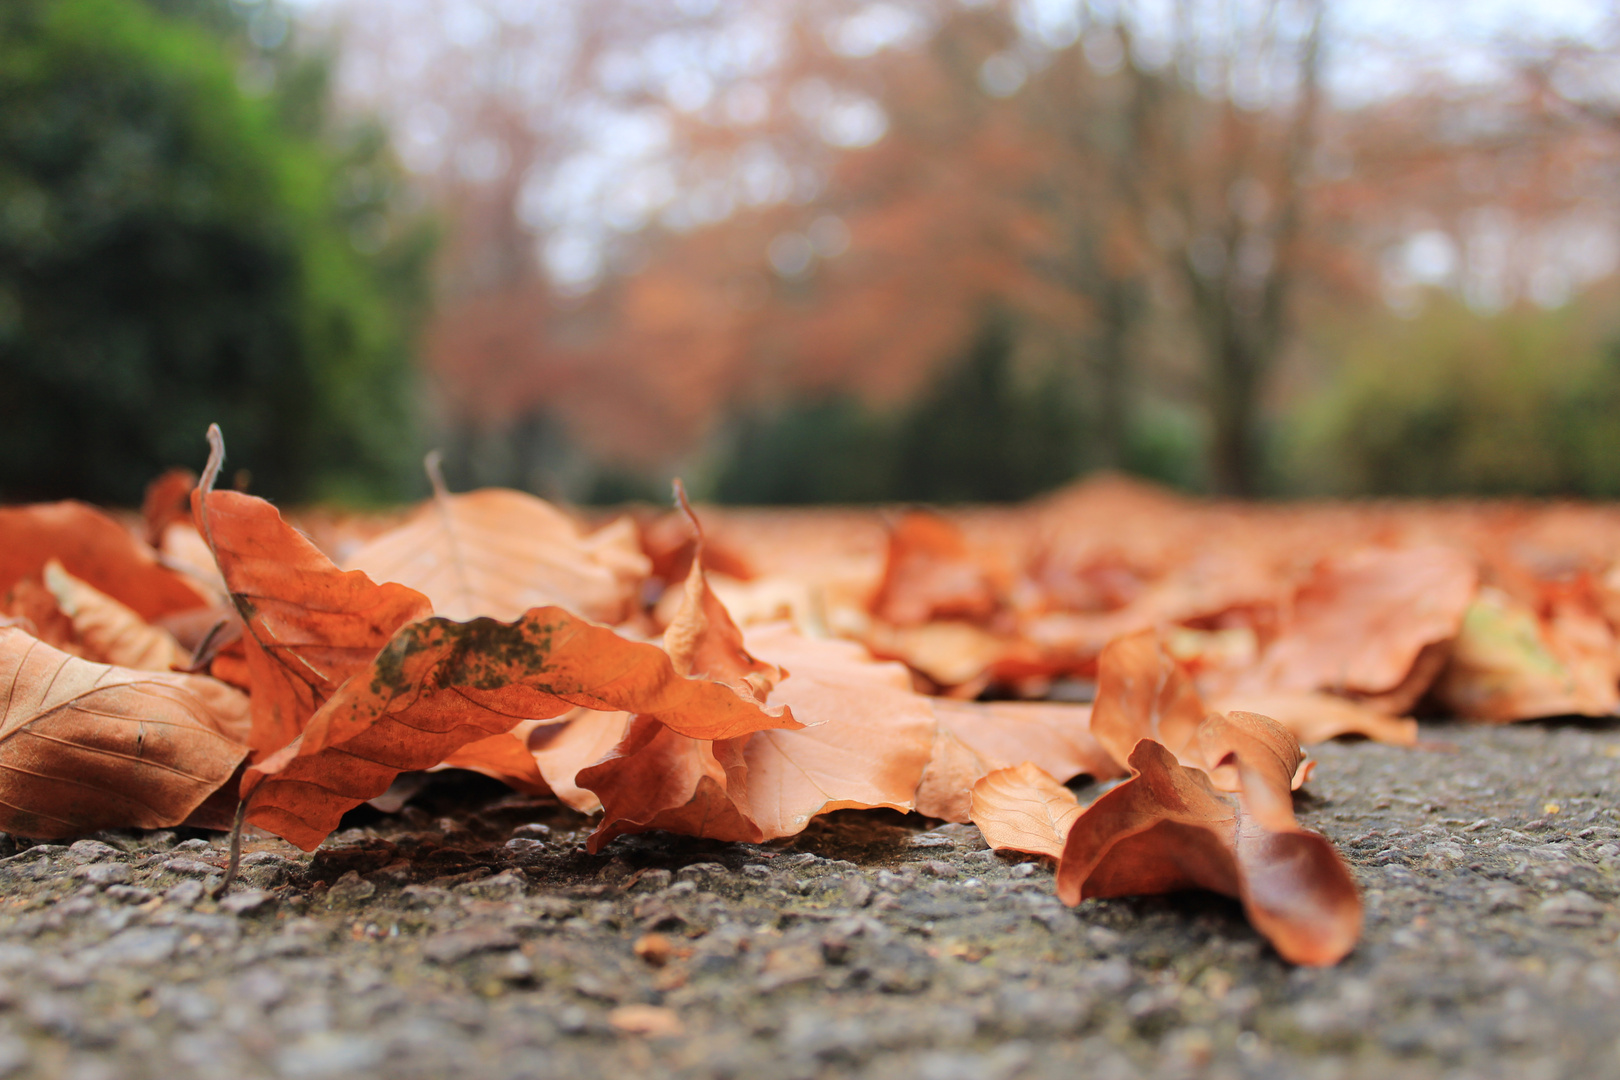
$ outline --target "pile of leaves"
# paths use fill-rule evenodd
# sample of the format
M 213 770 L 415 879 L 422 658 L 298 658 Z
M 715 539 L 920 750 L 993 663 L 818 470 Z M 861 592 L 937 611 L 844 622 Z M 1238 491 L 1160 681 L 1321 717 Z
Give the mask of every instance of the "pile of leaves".
M 1417 725 L 1403 715 L 1421 703 L 1490 720 L 1615 710 L 1620 672 L 1616 575 L 1595 552 L 1620 553 L 1620 527 L 1593 511 L 1500 514 L 1487 507 L 1257 509 L 1185 502 L 1107 479 L 1018 512 L 971 515 L 728 514 L 708 540 L 682 493 L 675 514 L 587 523 L 532 496 L 498 489 L 436 496 L 402 517 L 308 517 L 302 532 L 264 499 L 216 488 L 225 448 L 216 428 L 205 475 L 170 474 L 153 483 L 138 523 L 73 502 L 0 509 L 0 829 L 52 839 L 114 827 L 252 827 L 312 850 L 358 805 L 384 796 L 402 774 L 462 767 L 599 817 L 590 848 L 648 829 L 754 844 L 793 835 L 830 810 L 884 808 L 976 824 L 993 847 L 1054 858 L 1064 901 L 1201 887 L 1232 895 L 1287 960 L 1333 964 L 1355 946 L 1362 914 L 1352 875 L 1330 843 L 1295 822 L 1291 795 L 1312 772 L 1301 743 L 1353 733 L 1410 745 Z M 1080 776 L 1117 783 L 1084 809 L 1067 785 Z

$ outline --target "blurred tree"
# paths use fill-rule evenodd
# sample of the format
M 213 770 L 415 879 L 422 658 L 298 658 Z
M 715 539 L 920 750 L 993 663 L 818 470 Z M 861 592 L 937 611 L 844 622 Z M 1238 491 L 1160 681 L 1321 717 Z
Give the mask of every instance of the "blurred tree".
M 0 498 L 78 497 L 129 504 L 161 467 L 201 461 L 205 426 L 218 420 L 226 432 L 233 464 L 250 469 L 255 490 L 285 498 L 397 495 L 415 459 L 407 341 L 425 292 L 426 229 L 402 213 L 398 176 L 379 128 L 339 129 L 324 112 L 326 61 L 291 50 L 285 13 L 269 0 L 247 7 L 214 0 L 10 0 L 0 7 L 0 366 L 7 386 L 0 400 Z
M 1039 380 L 1023 379 L 1015 368 L 1011 328 L 1004 314 L 988 317 L 971 349 L 906 406 L 887 415 L 873 411 L 850 395 L 830 396 L 770 413 L 757 412 L 740 420 L 719 470 L 714 493 L 721 502 L 780 504 L 922 501 L 940 503 L 1017 501 L 1060 485 L 1078 473 L 1083 447 L 1084 426 L 1071 386 L 1049 373 Z
M 1414 317 L 1362 321 L 1344 347 L 1344 362 L 1333 380 L 1299 410 L 1290 431 L 1287 479 L 1296 490 L 1350 494 L 1578 495 L 1613 499 L 1620 490 L 1620 344 L 1603 341 L 1615 332 L 1607 297 L 1549 312 L 1526 304 L 1486 316 L 1471 310 L 1455 299 L 1436 294 Z

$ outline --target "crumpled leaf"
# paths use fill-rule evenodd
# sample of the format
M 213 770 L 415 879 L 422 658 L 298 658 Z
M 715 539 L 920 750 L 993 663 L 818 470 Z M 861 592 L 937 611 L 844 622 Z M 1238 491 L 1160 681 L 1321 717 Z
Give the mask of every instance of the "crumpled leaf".
M 803 729 L 759 731 L 723 747 L 649 732 L 634 719 L 622 743 L 602 762 L 579 773 L 577 783 L 597 793 L 604 805 L 604 819 L 589 843 L 597 851 L 615 835 L 661 828 L 718 839 L 770 839 L 800 833 L 814 816 L 835 810 L 884 807 L 910 811 L 936 731 L 929 700 L 909 690 L 909 678 L 899 665 L 876 662 L 855 643 L 804 638 L 787 627 L 765 627 L 747 636 L 748 653 L 777 663 L 790 672 L 770 693 L 768 704 L 788 707 Z M 633 761 L 639 755 L 659 762 L 656 768 L 680 777 L 680 784 L 650 788 L 631 779 L 652 765 Z
M 1244 690 L 1327 690 L 1351 694 L 1383 694 L 1401 686 L 1426 648 L 1456 638 L 1479 582 L 1474 559 L 1458 549 L 1436 545 L 1396 549 L 1367 548 L 1324 560 L 1295 596 L 1292 615 L 1277 638 L 1236 688 Z M 1430 678 L 1438 674 L 1438 665 L 1429 671 Z
M 1058 859 L 1062 854 L 1069 831 L 1081 813 L 1077 797 L 1051 775 L 1027 760 L 1019 765 L 990 771 L 973 785 L 971 793 L 971 819 L 992 849 L 1017 851 Z
M 881 580 L 869 604 L 873 615 L 895 626 L 917 626 L 938 619 L 982 620 L 994 615 L 999 603 L 996 586 L 980 561 L 975 558 L 960 530 L 953 523 L 928 512 L 912 511 L 903 516 L 890 532 L 887 558 Z
M 535 757 L 528 747 L 528 738 L 531 731 L 540 726 L 540 721 L 524 720 L 509 731 L 465 744 L 454 751 L 431 771 L 454 768 L 474 771 L 500 781 L 517 790 L 531 795 L 542 796 L 553 794 L 539 770 Z
M 155 549 L 161 548 L 165 532 L 171 523 L 186 521 L 191 516 L 190 493 L 196 486 L 198 478 L 192 470 L 182 467 L 168 469 L 146 486 L 141 508 L 141 516 L 144 524 L 146 542 Z
M 805 638 L 783 624 L 757 628 L 745 640 L 706 582 L 700 546 L 686 581 L 683 602 L 664 639 L 677 664 L 735 686 L 777 706 L 787 705 L 804 728 L 757 731 L 739 740 L 702 740 L 662 731 L 643 716 L 632 718 L 622 742 L 602 761 L 578 773 L 576 782 L 600 797 L 605 817 L 588 842 L 594 852 L 619 834 L 664 829 L 717 839 L 757 841 L 800 833 L 814 816 L 837 809 L 885 807 L 911 810 L 937 727 L 926 699 L 914 693 L 903 667 L 875 662 L 858 644 Z
M 435 495 L 399 526 L 372 539 L 344 561 L 347 569 L 363 571 L 374 580 L 403 583 L 430 598 L 434 614 L 462 621 L 482 616 L 510 621 L 533 607 L 562 606 L 592 620 L 612 624 L 630 615 L 651 565 L 641 551 L 634 524 L 626 518 L 587 538 L 568 516 L 543 500 L 515 490 L 487 489 L 456 495 L 449 494 L 430 457 Z
M 85 504 L 69 501 L 0 509 L 0 595 L 10 591 L 20 579 L 39 576 L 46 562 L 54 558 L 72 575 L 122 603 L 147 620 L 210 604 L 207 593 L 180 574 L 160 564 L 154 551 L 110 516 Z
M 483 618 L 461 623 L 436 616 L 405 625 L 372 660 L 339 687 L 310 720 L 299 738 L 251 767 L 243 778 L 243 796 L 250 801 L 245 819 L 309 850 L 329 833 L 346 810 L 382 793 L 399 772 L 428 769 L 472 741 L 510 731 L 521 721 L 556 717 L 576 706 L 602 711 L 632 711 L 654 717 L 676 732 L 696 738 L 732 738 L 769 726 L 797 726 L 790 711 L 767 708 L 721 683 L 678 675 L 659 647 L 631 641 L 559 608 L 536 608 L 512 623 Z
M 246 659 L 252 689 L 253 731 L 250 743 L 257 758 L 286 746 L 350 675 L 365 668 L 391 636 L 405 624 L 431 614 L 431 603 L 420 593 L 397 583 L 376 584 L 361 571 L 342 571 L 263 499 L 237 492 L 211 490 L 223 461 L 223 440 L 215 426 L 209 432 L 212 453 L 202 482 L 192 494 L 194 518 L 210 547 L 243 622 Z
M 60 609 L 70 620 L 74 635 L 84 648 L 84 656 L 94 661 L 137 670 L 164 672 L 187 666 L 190 656 L 168 632 L 149 623 L 123 604 L 69 574 L 53 559 L 44 566 L 43 575 L 45 586 L 55 598 Z
M 1138 742 L 1129 759 L 1132 777 L 1099 798 L 1076 819 L 1066 838 L 1057 874 L 1058 896 L 1070 906 L 1089 898 L 1152 894 L 1199 887 L 1239 898 L 1251 923 L 1291 963 L 1331 965 L 1346 956 L 1359 936 L 1362 917 L 1360 898 L 1348 868 L 1326 838 L 1297 826 L 1290 803 L 1290 783 L 1303 759 L 1291 735 L 1266 718 L 1240 713 L 1229 717 L 1211 716 L 1200 727 L 1197 738 L 1206 748 L 1228 748 L 1215 767 L 1235 777 L 1236 797 L 1217 791 L 1208 772 L 1182 765 L 1165 746 L 1149 738 Z
M 631 720 L 631 714 L 623 712 L 602 712 L 585 709 L 577 709 L 553 721 L 536 724 L 526 735 L 526 745 L 546 783 L 563 803 L 582 813 L 591 814 L 602 810 L 602 802 L 593 791 L 578 786 L 577 778 L 580 771 L 603 760 L 621 741 Z
M 1315 744 L 1346 735 L 1358 735 L 1393 745 L 1414 746 L 1418 737 L 1418 723 L 1410 718 L 1393 717 L 1363 704 L 1330 694 L 1318 692 L 1261 691 L 1252 693 L 1235 692 L 1213 696 L 1208 705 L 1217 712 L 1252 712 L 1273 718 L 1304 744 Z
M 17 629 L 0 630 L 0 829 L 33 838 L 59 838 L 115 827 L 159 828 L 180 824 L 230 779 L 248 751 L 238 738 L 245 728 L 247 703 L 240 694 L 208 677 L 142 672 L 89 662 L 58 651 Z
M 1619 705 L 1614 684 L 1560 658 L 1559 643 L 1530 606 L 1489 585 L 1481 589 L 1468 610 L 1448 664 L 1435 687 L 1436 698 L 1460 716 L 1496 722 L 1569 714 L 1597 716 L 1613 714 Z M 1579 617 L 1573 613 L 1564 614 L 1565 626 Z
M 1139 740 L 1150 739 L 1160 743 L 1178 757 L 1193 752 L 1192 765 L 1201 764 L 1195 749 L 1197 731 L 1208 711 L 1188 674 L 1153 630 L 1144 630 L 1111 641 L 1098 656 L 1097 696 L 1092 710 L 1091 732 L 1101 746 L 1123 768 Z
M 1060 784 L 1085 772 L 1100 780 L 1124 775 L 1124 771 L 1090 732 L 1091 706 L 1032 702 L 964 702 L 935 698 L 930 700 L 939 726 L 932 754 L 918 790 L 916 810 L 923 815 L 959 822 L 970 820 L 973 786 L 988 773 L 1020 762 L 1040 761 Z

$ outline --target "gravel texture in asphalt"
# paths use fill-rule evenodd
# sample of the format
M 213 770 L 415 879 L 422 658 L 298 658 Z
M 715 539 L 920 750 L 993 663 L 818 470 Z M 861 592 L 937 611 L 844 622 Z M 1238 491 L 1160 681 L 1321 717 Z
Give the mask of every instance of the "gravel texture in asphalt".
M 1332 970 L 1290 968 L 1245 923 L 1236 902 L 1201 894 L 1060 904 L 1049 866 L 988 852 L 973 826 L 941 826 L 887 812 L 833 814 L 793 841 L 755 847 L 656 835 L 621 838 L 599 857 L 583 851 L 588 823 L 568 811 L 467 781 L 442 781 L 394 818 L 364 811 L 311 857 L 276 840 L 249 840 L 242 884 L 220 903 L 205 898 L 226 853 L 222 836 L 177 832 L 106 834 L 67 845 L 11 843 L 0 863 L 0 1076 L 179 1080 L 186 1077 L 684 1077 L 1002 1080 L 1018 1077 L 1554 1078 L 1620 1076 L 1620 800 L 1620 729 L 1571 723 L 1492 728 L 1428 723 L 1422 751 L 1351 742 L 1318 748 L 1319 771 L 1298 803 L 1299 818 L 1337 843 L 1363 887 L 1368 919 L 1361 946 Z

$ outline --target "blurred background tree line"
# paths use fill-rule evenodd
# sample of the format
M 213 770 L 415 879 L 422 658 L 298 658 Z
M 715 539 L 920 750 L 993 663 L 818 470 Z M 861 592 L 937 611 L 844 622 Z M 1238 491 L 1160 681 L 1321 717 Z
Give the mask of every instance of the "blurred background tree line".
M 793 0 L 302 0 L 9 0 L 0 19 L 0 498 L 71 494 L 129 502 L 159 466 L 198 459 L 202 427 L 218 418 L 255 490 L 285 498 L 388 499 L 416 492 L 420 450 L 440 444 L 453 485 L 505 484 L 582 502 L 661 497 L 676 472 L 706 496 L 737 502 L 1023 499 L 1097 467 L 1123 469 L 1190 489 L 1243 494 L 1620 494 L 1620 319 L 1612 302 L 1620 256 L 1620 113 L 1609 99 L 1620 28 L 1601 12 L 1539 23 L 1531 5 L 1507 24 L 1447 26 L 1443 0 L 1413 0 L 1382 21 L 1350 0 Z

